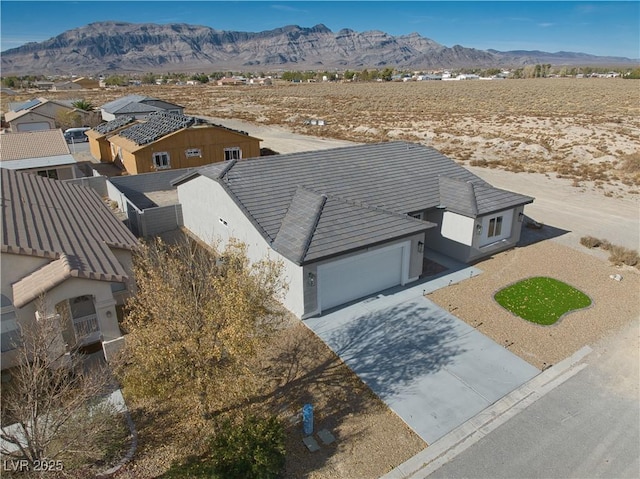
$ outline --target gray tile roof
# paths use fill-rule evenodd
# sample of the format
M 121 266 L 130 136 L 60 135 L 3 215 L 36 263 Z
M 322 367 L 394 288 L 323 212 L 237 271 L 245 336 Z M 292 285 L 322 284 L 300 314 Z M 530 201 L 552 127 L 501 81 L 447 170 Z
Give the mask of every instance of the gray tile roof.
M 134 125 L 119 132 L 118 135 L 132 141 L 139 146 L 151 143 L 169 134 L 184 128 L 187 128 L 195 123 L 195 118 L 183 115 L 167 113 L 152 113 L 147 116 L 146 121 Z
M 533 198 L 493 187 L 485 182 L 452 178 L 444 176 L 439 176 L 440 202 L 439 206 L 448 210 L 465 216 L 474 217 L 480 216 L 532 202 Z
M 2 239 L 0 250 L 4 253 L 42 257 L 53 261 L 14 284 L 14 303 L 18 308 L 34 299 L 44 287 L 51 287 L 71 276 L 112 282 L 124 282 L 127 278 L 127 273 L 110 248 L 134 249 L 138 242 L 131 233 L 113 214 L 93 189 L 64 183 L 30 174 L 1 169 L 2 191 Z
M 164 111 L 169 109 L 182 108 L 181 106 L 152 97 L 141 95 L 128 95 L 104 104 L 100 108 L 105 111 L 114 114 L 139 113 L 158 111 Z
M 182 183 L 195 175 L 207 176 L 221 184 L 269 243 L 292 261 L 301 262 L 310 261 L 411 234 L 429 228 L 432 224 L 406 218 L 407 214 L 441 206 L 472 217 L 534 201 L 530 197 L 494 188 L 433 148 L 406 142 L 390 142 L 378 144 L 368 144 L 318 151 L 279 155 L 211 165 L 175 180 Z M 311 230 L 312 219 L 302 220 L 301 216 L 317 214 L 318 202 L 309 192 L 327 197 L 314 231 Z M 310 242 L 306 247 L 304 239 L 310 237 Z M 295 222 L 301 227 L 295 230 Z
M 150 98 L 144 95 L 128 95 L 104 104 L 99 108 L 110 113 L 116 112 L 123 107 L 131 103 L 135 103 L 140 102 L 148 98 Z

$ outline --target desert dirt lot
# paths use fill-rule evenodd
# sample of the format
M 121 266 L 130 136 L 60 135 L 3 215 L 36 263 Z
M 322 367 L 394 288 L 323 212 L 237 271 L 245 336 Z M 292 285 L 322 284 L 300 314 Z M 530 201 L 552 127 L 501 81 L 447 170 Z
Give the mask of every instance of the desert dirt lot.
M 638 269 L 612 267 L 601 252 L 580 247 L 579 237 L 589 234 L 632 248 L 639 248 L 640 168 L 640 83 L 617 79 L 547 79 L 521 81 L 279 85 L 272 87 L 164 86 L 82 93 L 96 106 L 129 93 L 142 93 L 184 105 L 188 114 L 213 117 L 230 126 L 264 139 L 262 146 L 282 153 L 347 145 L 351 142 L 373 142 L 400 139 L 425 143 L 442 151 L 497 187 L 509 189 L 536 197 L 534 204 L 527 206 L 526 214 L 545 225 L 540 233 L 554 237 L 506 252 L 476 264 L 485 272 L 470 280 L 428 295 L 432 300 L 539 368 L 544 368 L 639 318 L 640 308 L 637 295 L 640 285 Z M 298 322 L 291 326 L 261 360 L 265 373 L 271 375 L 284 396 L 272 397 L 271 403 L 288 422 L 287 478 L 376 478 L 421 450 L 426 445 L 375 397 L 304 325 Z M 570 314 L 552 327 L 535 326 L 512 316 L 492 301 L 494 292 L 512 282 L 533 275 L 554 276 L 586 292 L 595 302 L 591 308 Z M 135 460 L 118 477 L 157 477 L 176 459 L 191 453 L 189 430 L 165 408 L 141 404 L 134 411 L 140 430 L 140 448 Z M 301 443 L 300 425 L 294 423 L 296 412 L 308 400 L 316 405 L 317 428 L 329 428 L 338 441 L 311 455 Z M 326 127 L 304 125 L 308 118 L 325 119 Z M 59 93 L 49 97 L 78 97 L 77 93 Z M 615 272 L 623 275 L 621 283 L 608 277 Z
M 638 195 L 640 187 L 640 84 L 637 80 L 607 79 L 559 79 L 542 79 L 490 81 L 425 81 L 421 82 L 276 84 L 270 87 L 249 86 L 221 87 L 213 85 L 185 86 L 152 86 L 82 93 L 84 97 L 97 105 L 129 93 L 140 93 L 154 96 L 183 105 L 187 114 L 242 120 L 266 126 L 283 126 L 291 131 L 327 138 L 363 142 L 372 142 L 402 139 L 424 143 L 433 146 L 454 159 L 468 164 L 519 172 L 538 172 L 571 179 L 577 188 L 594 189 L 610 196 L 621 196 L 629 192 Z M 305 125 L 305 119 L 325 119 L 326 126 Z M 78 97 L 78 93 L 61 92 L 50 94 L 61 98 Z

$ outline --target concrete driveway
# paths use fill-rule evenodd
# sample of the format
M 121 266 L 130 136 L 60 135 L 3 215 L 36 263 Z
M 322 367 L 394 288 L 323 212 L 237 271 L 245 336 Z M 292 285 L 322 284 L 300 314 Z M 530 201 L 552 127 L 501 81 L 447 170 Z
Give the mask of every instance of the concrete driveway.
M 432 443 L 524 383 L 537 375 L 540 371 L 454 316 L 424 298 L 424 292 L 461 280 L 480 271 L 468 268 L 410 288 L 395 288 L 305 322 L 382 400 L 428 443 Z

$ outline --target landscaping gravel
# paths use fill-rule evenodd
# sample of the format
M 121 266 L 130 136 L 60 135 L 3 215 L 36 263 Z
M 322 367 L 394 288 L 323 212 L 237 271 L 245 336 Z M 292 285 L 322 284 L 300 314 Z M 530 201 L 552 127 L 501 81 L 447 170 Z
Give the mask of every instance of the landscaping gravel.
M 640 273 L 636 268 L 614 266 L 585 252 L 559 244 L 552 240 L 547 240 L 498 254 L 475 265 L 484 272 L 470 279 L 426 295 L 429 299 L 463 320 L 536 367 L 544 369 L 569 356 L 585 345 L 592 344 L 609 333 L 626 325 L 640 315 Z M 594 303 L 589 308 L 569 313 L 553 325 L 543 326 L 532 323 L 518 317 L 501 307 L 492 297 L 497 291 L 512 283 L 532 276 L 547 276 L 563 281 L 588 295 Z M 619 274 L 624 278 L 620 281 L 613 280 L 610 275 Z

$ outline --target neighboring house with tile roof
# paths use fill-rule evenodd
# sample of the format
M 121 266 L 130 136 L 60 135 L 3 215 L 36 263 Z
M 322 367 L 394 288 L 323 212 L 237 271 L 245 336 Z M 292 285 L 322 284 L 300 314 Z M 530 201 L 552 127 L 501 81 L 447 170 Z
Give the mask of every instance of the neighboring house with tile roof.
M 6 113 L 5 119 L 9 124 L 11 132 L 39 131 L 58 128 L 61 119 L 65 119 L 65 114 L 68 118 L 75 117 L 76 126 L 99 124 L 99 113 L 94 111 L 89 112 L 72 107 L 72 101 L 63 101 L 49 100 L 45 98 L 37 98 L 26 102 L 10 104 L 11 111 Z
M 101 161 L 118 163 L 130 174 L 145 173 L 169 169 L 191 168 L 232 159 L 260 156 L 260 139 L 250 136 L 246 133 L 210 123 L 194 117 L 176 114 L 155 112 L 148 115 L 143 119 L 124 116 L 98 126 L 86 133 L 92 155 Z
M 32 131 L 17 133 L 8 133 L 0 136 L 0 168 L 26 172 L 60 180 L 71 179 L 83 176 L 74 157 L 71 153 L 61 130 L 56 128 L 55 130 Z
M 143 95 L 135 95 L 135 94 L 119 98 L 105 104 L 100 107 L 102 119 L 105 121 L 111 121 L 123 116 L 137 119 L 141 119 L 152 113 L 171 113 L 183 115 L 184 107 L 160 99 Z
M 61 338 L 69 349 L 100 343 L 108 359 L 124 343 L 118 323 L 116 306 L 122 304 L 134 287 L 132 276 L 132 251 L 137 247 L 137 240 L 115 216 L 93 189 L 69 184 L 33 175 L 1 169 L 2 191 L 2 242 L 0 248 L 2 264 L 1 279 L 2 311 L 2 370 L 15 364 L 17 330 L 19 324 L 26 324 L 42 314 L 59 318 L 61 322 Z
M 533 198 L 493 187 L 433 148 L 406 142 L 388 142 L 227 162 L 204 167 L 175 180 L 186 228 L 206 243 L 218 242 L 222 247 L 233 238 L 246 242 L 252 261 L 268 257 L 282 261 L 289 286 L 285 301 L 286 307 L 300 317 L 309 317 L 350 301 L 419 279 L 423 273 L 425 249 L 431 249 L 464 262 L 471 262 L 514 246 L 519 241 L 524 208 Z

